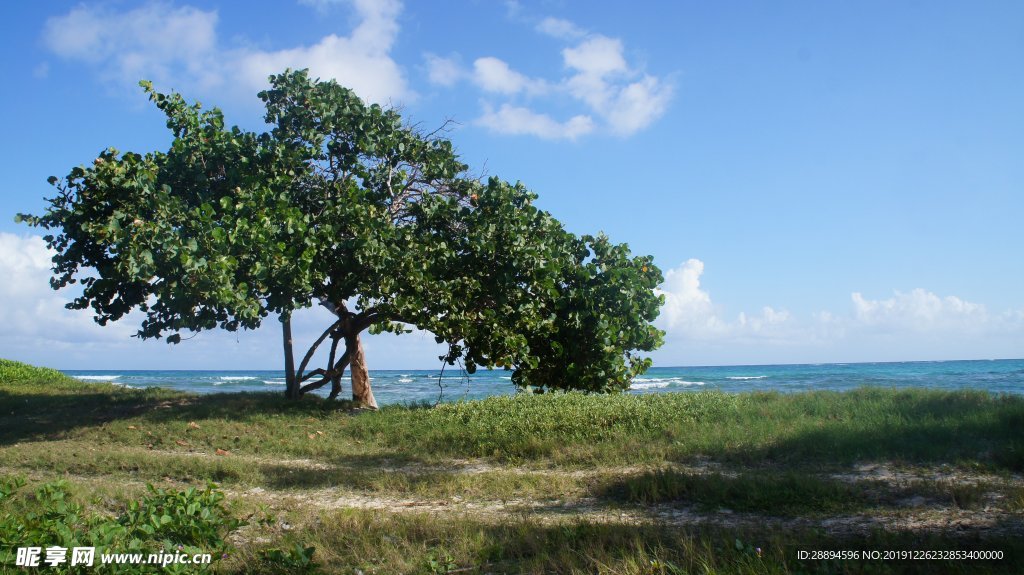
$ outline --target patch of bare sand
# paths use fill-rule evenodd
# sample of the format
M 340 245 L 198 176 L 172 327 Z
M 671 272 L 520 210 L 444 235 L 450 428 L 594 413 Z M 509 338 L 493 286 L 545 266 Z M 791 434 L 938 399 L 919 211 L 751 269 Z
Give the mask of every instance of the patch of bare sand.
M 555 524 L 578 521 L 637 525 L 646 524 L 680 527 L 712 526 L 738 528 L 818 528 L 834 534 L 859 534 L 881 529 L 890 531 L 903 530 L 923 532 L 971 532 L 978 535 L 1002 533 L 1024 533 L 1024 518 L 1020 514 L 997 510 L 929 509 L 898 510 L 890 512 L 841 515 L 823 518 L 803 517 L 780 517 L 750 513 L 740 513 L 725 509 L 710 512 L 691 507 L 664 505 L 640 506 L 615 506 L 590 498 L 567 500 L 464 500 L 456 496 L 448 499 L 404 498 L 339 492 L 333 489 L 308 490 L 297 492 L 266 491 L 260 487 L 232 494 L 253 498 L 273 508 L 285 510 L 307 507 L 319 510 L 360 509 L 394 513 L 426 513 L 446 518 L 465 517 L 486 521 L 500 521 L 512 518 L 528 519 L 543 524 Z

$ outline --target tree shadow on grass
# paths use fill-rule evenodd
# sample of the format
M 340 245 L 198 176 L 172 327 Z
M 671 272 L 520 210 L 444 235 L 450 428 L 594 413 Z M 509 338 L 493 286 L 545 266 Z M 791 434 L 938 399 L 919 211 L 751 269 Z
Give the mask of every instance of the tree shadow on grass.
M 820 517 L 866 513 L 873 514 L 914 509 L 921 510 L 947 508 L 979 510 L 989 505 L 992 498 L 1014 497 L 1019 491 L 997 485 L 948 482 L 893 482 L 875 479 L 846 480 L 823 475 L 782 470 L 761 470 L 730 475 L 715 473 L 691 473 L 665 469 L 613 479 L 595 488 L 596 498 L 651 509 L 665 506 L 708 513 L 725 510 L 779 517 Z M 1013 505 L 999 513 L 1012 513 Z M 1017 526 L 1024 529 L 1024 516 Z
M 510 518 L 497 522 L 463 517 L 456 521 L 442 521 L 433 513 L 388 514 L 375 510 L 342 510 L 323 516 L 325 527 L 316 533 L 321 545 L 338 550 L 340 564 L 359 563 L 362 554 L 411 559 L 451 555 L 458 568 L 474 573 L 595 573 L 600 572 L 666 574 L 697 573 L 824 573 L 832 574 L 879 573 L 1018 573 L 1019 562 L 1024 556 L 1024 543 L 1018 536 L 996 527 L 987 534 L 976 532 L 926 532 L 910 530 L 876 530 L 869 533 L 840 533 L 811 528 L 778 529 L 775 525 L 733 527 L 708 525 L 674 527 L 659 523 L 641 524 L 610 522 L 566 521 L 551 525 L 527 518 Z M 797 551 L 840 550 L 899 551 L 943 550 L 948 551 L 1001 550 L 1002 559 L 981 561 L 961 560 L 921 560 L 865 559 L 823 560 L 801 559 Z
M 313 469 L 301 469 L 286 465 L 268 464 L 261 465 L 259 469 L 264 478 L 265 486 L 271 489 L 314 489 L 338 487 L 347 491 L 352 490 L 365 492 L 386 491 L 394 493 L 397 487 L 399 492 L 412 496 L 423 488 L 435 486 L 444 480 L 449 475 L 436 471 L 394 471 L 387 468 L 373 468 L 380 463 L 377 458 L 370 458 L 364 461 L 354 457 L 350 464 Z
M 333 412 L 360 413 L 349 400 L 332 401 L 317 397 L 309 397 L 299 401 L 288 401 L 276 393 L 234 393 L 194 395 L 155 388 L 128 390 L 112 387 L 108 389 L 98 386 L 96 390 L 88 389 L 47 393 L 0 389 L 0 446 L 29 440 L 58 439 L 77 429 L 96 427 L 119 420 L 140 417 L 146 422 L 189 421 L 216 418 L 239 422 L 248 422 L 255 418 L 275 414 L 295 416 L 322 416 Z
M 1024 405 L 1018 396 L 1004 396 L 983 400 L 985 396 L 978 394 L 966 394 L 958 396 L 911 396 L 880 424 L 866 425 L 857 420 L 833 420 L 824 415 L 813 424 L 790 435 L 759 446 L 740 446 L 725 450 L 720 457 L 745 464 L 764 463 L 782 467 L 801 467 L 825 465 L 846 465 L 867 461 L 878 461 L 927 464 L 977 463 L 1012 472 L 1024 471 Z
M 1020 432 L 1024 427 L 1019 425 L 1014 415 L 1000 414 L 991 421 L 963 421 L 954 423 L 939 421 L 916 423 L 909 422 L 867 430 L 860 429 L 854 430 L 840 426 L 808 430 L 759 449 L 744 450 L 738 454 L 741 459 L 769 461 L 796 466 L 821 464 L 846 465 L 868 461 L 894 462 L 911 464 L 976 463 L 1012 472 L 1024 471 L 1024 437 Z

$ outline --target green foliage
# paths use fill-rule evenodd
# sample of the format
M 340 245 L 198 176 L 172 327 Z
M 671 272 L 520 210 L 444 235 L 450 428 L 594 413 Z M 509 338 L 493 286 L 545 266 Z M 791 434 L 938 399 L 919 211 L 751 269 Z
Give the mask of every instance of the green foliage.
M 201 491 L 193 488 L 180 492 L 149 487 L 150 493 L 140 501 L 133 501 L 119 518 L 112 518 L 86 511 L 83 506 L 71 499 L 65 482 L 57 481 L 40 485 L 31 498 L 15 501 L 16 492 L 25 485 L 20 478 L 0 478 L 0 564 L 13 564 L 15 551 L 18 547 L 95 547 L 94 565 L 99 565 L 103 553 L 140 553 L 146 556 L 153 553 L 211 554 L 215 561 L 230 549 L 224 536 L 243 525 L 242 521 L 232 518 L 223 504 L 223 494 L 212 484 Z M 124 573 L 180 573 L 209 572 L 211 565 L 186 564 L 154 565 L 108 564 L 105 572 Z M 80 565 L 72 566 L 68 561 L 46 571 L 56 573 L 90 573 L 94 568 Z
M 223 533 L 233 531 L 245 523 L 232 518 L 223 504 L 224 495 L 211 484 L 204 489 L 189 488 L 183 491 L 159 489 L 149 485 L 149 495 L 144 500 L 131 502 L 121 521 L 129 530 L 142 532 L 154 538 L 171 541 L 190 546 L 211 545 L 217 550 L 224 546 Z
M 295 575 L 313 574 L 320 572 L 313 560 L 313 556 L 315 552 L 315 547 L 304 547 L 300 544 L 296 544 L 290 547 L 280 548 L 274 548 L 262 551 L 260 555 L 262 566 L 273 573 Z
M 450 553 L 442 549 L 436 549 L 429 553 L 425 562 L 428 573 L 433 574 L 441 575 L 450 573 L 459 568 L 453 557 Z
M 651 359 L 638 356 L 633 350 L 653 350 L 661 345 L 663 333 L 651 326 L 664 300 L 653 291 L 664 279 L 650 257 L 630 257 L 627 246 L 612 244 L 606 236 L 595 237 L 584 236 L 579 242 L 585 245 L 575 249 L 577 254 L 593 254 L 589 259 L 578 257 L 568 268 L 556 292 L 545 299 L 552 316 L 550 329 L 529 331 L 529 349 L 537 361 L 518 368 L 512 380 L 521 387 L 531 387 L 539 390 L 550 389 L 596 391 L 623 391 L 628 389 L 634 377 L 644 373 L 651 366 Z
M 58 191 L 44 216 L 18 216 L 31 225 L 60 231 L 44 238 L 55 252 L 53 288 L 81 282 L 83 292 L 68 307 L 91 310 L 100 324 L 118 320 L 135 308 L 146 314 L 137 336 L 180 343 L 182 331 L 254 329 L 271 313 L 287 319 L 294 310 L 320 303 L 338 314 L 346 338 L 367 329 L 400 333 L 409 325 L 431 332 L 450 349 L 442 358 L 452 364 L 461 359 L 470 373 L 480 366 L 513 368 L 515 384 L 536 389 L 622 390 L 651 363 L 637 354 L 660 346 L 662 334 L 651 325 L 663 300 L 653 291 L 663 278 L 650 257 L 635 257 L 603 235 L 576 237 L 546 212 L 532 206 L 536 196 L 520 184 L 469 178 L 450 141 L 406 127 L 397 112 L 362 102 L 353 92 L 333 82 L 312 81 L 304 70 L 270 77 L 271 88 L 261 93 L 271 131 L 259 134 L 225 126 L 222 112 L 188 104 L 181 95 L 157 93 L 147 81 L 141 84 L 164 115 L 175 139 L 167 151 L 142 155 L 107 149 L 89 166 L 75 167 L 64 179 L 50 178 Z
M 77 381 L 54 369 L 34 366 L 19 362 L 0 358 L 0 385 L 35 384 L 77 384 Z

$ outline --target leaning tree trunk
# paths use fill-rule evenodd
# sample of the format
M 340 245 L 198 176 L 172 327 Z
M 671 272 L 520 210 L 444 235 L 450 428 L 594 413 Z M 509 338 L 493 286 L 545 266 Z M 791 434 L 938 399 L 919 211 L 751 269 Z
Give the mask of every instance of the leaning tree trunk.
M 295 372 L 292 333 L 291 329 L 290 316 L 282 316 L 281 320 L 282 324 L 282 329 L 284 353 L 286 384 L 285 395 L 287 399 L 298 400 L 301 396 L 300 385 Z
M 330 399 L 337 398 L 341 390 L 341 378 L 346 367 L 350 367 L 353 401 L 357 404 L 374 409 L 378 406 L 372 391 L 363 348 L 359 334 L 373 323 L 377 318 L 376 314 L 365 312 L 356 315 L 348 311 L 344 303 L 335 304 L 325 299 L 319 302 L 338 318 L 311 346 L 300 364 L 296 373 L 293 367 L 294 363 L 291 357 L 291 342 L 290 323 L 284 323 L 284 331 L 288 388 L 291 389 L 293 379 L 297 397 L 331 383 Z M 327 369 L 316 369 L 306 374 L 305 369 L 314 356 L 317 349 L 329 336 L 332 340 Z M 339 360 L 335 362 L 338 344 L 343 338 L 345 345 L 345 352 Z M 305 381 L 314 377 L 321 379 L 303 385 Z
M 366 365 L 363 347 L 358 333 L 346 338 L 346 348 L 350 354 L 350 372 L 353 402 L 375 409 L 378 407 L 371 388 L 371 384 Z

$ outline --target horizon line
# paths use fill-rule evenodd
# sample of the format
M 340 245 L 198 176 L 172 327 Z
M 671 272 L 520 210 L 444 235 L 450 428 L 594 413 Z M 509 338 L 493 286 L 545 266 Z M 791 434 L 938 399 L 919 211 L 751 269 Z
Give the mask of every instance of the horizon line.
M 651 369 L 725 368 L 768 367 L 807 366 L 871 365 L 878 364 L 935 363 L 970 362 L 999 361 L 1024 361 L 1024 358 L 976 358 L 974 359 L 916 360 L 858 361 L 836 362 L 763 363 L 756 363 L 707 365 L 676 365 L 666 366 L 652 365 Z M 147 371 L 189 372 L 194 371 L 225 372 L 244 372 L 283 371 L 283 368 L 251 369 L 253 368 L 239 369 L 151 369 L 71 368 L 52 368 L 61 371 L 118 371 L 122 372 Z M 441 368 L 381 368 L 368 371 L 439 371 Z M 480 368 L 477 373 L 486 371 L 497 372 L 510 372 L 514 370 Z

